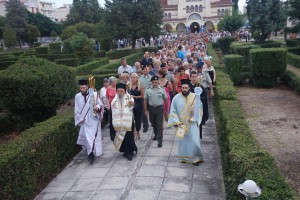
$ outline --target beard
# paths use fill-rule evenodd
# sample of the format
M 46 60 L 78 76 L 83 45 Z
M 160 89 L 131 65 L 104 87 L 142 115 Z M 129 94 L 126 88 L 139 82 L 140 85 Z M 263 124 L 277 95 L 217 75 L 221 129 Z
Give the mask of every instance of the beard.
M 123 94 L 118 94 L 118 98 L 122 99 L 121 98 L 125 95 Z
M 187 97 L 189 95 L 190 91 L 190 90 L 186 91 L 182 91 L 183 96 Z

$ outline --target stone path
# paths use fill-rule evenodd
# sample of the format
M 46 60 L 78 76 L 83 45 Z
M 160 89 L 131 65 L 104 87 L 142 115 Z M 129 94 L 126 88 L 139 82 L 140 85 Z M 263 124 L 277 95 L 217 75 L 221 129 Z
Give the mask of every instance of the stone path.
M 178 145 L 175 136 L 175 128 L 164 128 L 164 139 L 162 148 L 157 148 L 157 141 L 152 141 L 153 129 L 149 129 L 147 133 L 142 133 L 141 140 L 137 141 L 138 150 L 138 154 L 134 156 L 132 161 L 128 161 L 122 154 L 116 151 L 109 138 L 109 128 L 103 128 L 103 149 L 104 155 L 96 159 L 93 165 L 90 165 L 83 149 L 74 159 L 35 199 L 36 200 L 105 200 L 115 200 L 119 199 L 124 200 L 160 200 L 173 199 L 186 200 L 190 199 L 195 200 L 220 200 L 225 199 L 224 185 L 219 148 L 217 141 L 215 123 L 213 114 L 212 105 L 209 104 L 210 118 L 204 127 L 203 134 L 202 145 L 204 156 L 204 162 L 197 166 L 179 163 L 176 158 Z

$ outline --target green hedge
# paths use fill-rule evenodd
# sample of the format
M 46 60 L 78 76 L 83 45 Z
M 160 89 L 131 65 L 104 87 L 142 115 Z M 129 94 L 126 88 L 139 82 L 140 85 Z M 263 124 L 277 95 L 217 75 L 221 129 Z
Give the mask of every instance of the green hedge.
M 0 70 L 3 70 L 12 65 L 17 62 L 15 61 L 3 61 L 5 62 L 0 61 Z
M 294 40 L 288 39 L 286 41 L 286 46 L 289 47 L 298 47 L 300 44 L 300 42 L 298 40 Z
M 242 56 L 243 56 L 244 64 L 246 66 L 250 64 L 250 58 L 249 53 L 250 49 L 257 49 L 262 47 L 258 45 L 249 44 L 245 44 L 247 45 L 231 45 L 230 47 L 232 55 L 233 54 L 238 54 Z
M 210 43 L 212 44 L 212 48 L 217 49 L 215 48 L 220 48 L 219 43 L 217 42 L 213 42 L 215 43 Z
M 288 48 L 288 52 L 298 55 L 300 55 L 300 48 L 296 47 L 292 47 L 294 48 Z
M 289 70 L 287 70 L 283 77 L 282 78 L 282 79 L 288 87 L 292 88 L 293 89 L 299 94 L 300 94 L 300 77 L 296 75 L 296 74 Z
M 41 58 L 48 59 L 48 54 L 36 54 L 36 57 Z
M 269 41 L 265 41 L 265 43 L 259 44 L 257 44 L 263 48 L 277 48 L 281 47 L 281 42 L 274 41 L 272 40 L 267 40 Z
M 61 48 L 61 44 L 63 43 L 50 43 L 49 45 L 49 49 L 52 50 L 59 50 L 60 52 Z
M 231 53 L 230 52 L 230 48 L 231 42 L 234 42 L 235 40 L 235 38 L 231 37 L 223 37 L 218 39 L 218 43 L 223 54 L 223 55 Z
M 274 160 L 269 153 L 262 151 L 246 121 L 243 111 L 236 97 L 237 96 L 235 87 L 230 79 L 228 74 L 224 73 L 223 69 L 217 68 L 217 77 L 216 98 L 214 98 L 214 105 L 216 113 L 217 129 L 219 142 L 221 149 L 222 161 L 222 165 L 224 177 L 226 194 L 226 199 L 234 200 L 238 200 L 242 198 L 241 194 L 237 190 L 237 186 L 248 179 L 254 180 L 263 190 L 262 194 L 259 198 L 264 200 L 275 199 L 293 199 L 292 190 L 288 187 L 279 171 L 277 166 Z M 208 51 L 213 51 L 210 46 Z M 217 57 L 215 60 L 220 61 Z
M 287 53 L 287 63 L 294 66 L 295 67 L 300 68 L 300 55 L 298 55 L 291 53 Z
M 55 59 L 54 62 L 58 64 L 69 66 L 73 67 L 77 66 L 77 60 L 78 62 L 77 58 L 66 58 L 62 59 Z
M 224 67 L 226 72 L 230 75 L 231 79 L 234 83 L 234 85 L 236 85 L 240 84 L 241 78 L 241 74 L 243 66 L 243 57 L 240 55 L 233 54 L 229 55 L 225 55 L 224 58 Z
M 287 50 L 282 48 L 267 48 L 263 49 L 251 49 L 250 52 L 250 58 L 251 74 L 253 82 L 253 84 L 257 87 L 267 87 L 267 88 L 275 86 L 277 83 L 277 78 L 281 76 L 285 73 L 287 65 L 287 60 L 286 58 Z
M 53 61 L 57 59 L 63 59 L 72 58 L 76 58 L 76 55 L 71 53 L 69 54 L 63 54 L 60 53 L 56 54 L 48 54 L 48 60 Z
M 0 193 L 1 199 L 11 200 L 18 199 L 28 200 L 33 199 L 60 170 L 78 153 L 78 149 L 75 144 L 78 136 L 78 130 L 75 129 L 74 124 L 74 111 L 70 111 L 65 114 L 53 117 L 43 122 L 38 124 L 34 127 L 25 131 L 17 138 L 5 144 L 0 145 Z
M 18 62 L 4 70 L 0 74 L 0 85 L 5 85 L 5 87 L 0 87 L 0 102 L 4 109 L 12 113 L 17 116 L 20 116 L 27 120 L 29 125 L 30 123 L 42 121 L 56 114 L 56 109 L 60 105 L 73 96 L 76 90 L 76 84 L 75 73 L 65 66 L 61 66 L 44 59 L 33 57 L 26 57 L 28 58 L 19 59 Z
M 83 65 L 78 66 L 76 69 L 76 74 L 79 75 L 84 75 L 91 74 L 91 72 L 92 70 L 100 67 L 101 66 L 105 65 L 109 63 L 109 58 L 107 57 L 102 58 L 101 60 L 97 60 Z
M 107 73 L 109 74 L 95 75 L 81 75 L 76 77 L 77 80 L 84 78 L 94 77 L 96 81 L 95 87 L 98 91 L 99 90 L 103 87 L 103 80 L 104 78 L 108 78 L 112 76 L 116 77 L 117 78 L 118 78 L 118 74 L 116 73 Z
M 36 54 L 48 54 L 48 47 L 36 47 L 35 50 L 36 50 Z
M 288 187 L 279 171 L 273 158 L 270 154 L 260 148 L 244 116 L 243 111 L 240 106 L 238 101 L 226 101 L 219 101 L 218 105 L 220 117 L 221 127 L 222 131 L 218 132 L 222 150 L 223 169 L 228 177 L 225 177 L 226 193 L 226 199 L 236 200 L 241 199 L 241 195 L 237 190 L 237 185 L 248 179 L 254 180 L 263 190 L 262 194 L 259 199 L 293 199 L 293 191 Z
M 91 71 L 93 75 L 99 75 L 103 74 L 103 69 L 109 69 L 114 70 L 117 74 L 117 70 L 118 68 L 121 64 L 120 65 L 120 60 L 114 62 L 100 67 Z M 141 59 L 143 55 L 142 52 L 137 52 L 139 53 L 135 53 L 125 57 L 128 65 L 130 65 Z
M 127 56 L 131 54 L 135 51 L 135 52 L 138 50 L 134 50 L 134 51 L 131 49 L 124 49 L 120 50 L 115 50 L 106 52 L 106 56 L 110 58 L 108 59 L 116 59 L 121 58 Z
M 106 56 L 106 51 L 102 50 L 98 51 L 94 51 L 93 56 L 95 58 L 102 58 Z

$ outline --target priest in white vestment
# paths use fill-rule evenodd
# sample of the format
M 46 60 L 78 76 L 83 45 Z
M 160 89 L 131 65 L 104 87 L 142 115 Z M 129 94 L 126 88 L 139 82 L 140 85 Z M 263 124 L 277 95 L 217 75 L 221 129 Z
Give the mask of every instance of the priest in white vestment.
M 200 100 L 200 95 L 203 90 L 199 87 L 195 88 L 195 93 L 190 92 L 190 79 L 182 79 L 181 93 L 175 95 L 172 101 L 168 123 L 168 126 L 178 126 L 185 127 L 184 137 L 179 139 L 178 150 L 178 157 L 181 163 L 189 163 L 193 164 L 197 166 L 203 161 L 203 156 L 200 142 L 199 131 L 199 125 L 201 124 L 202 114 L 202 104 Z
M 89 88 L 87 79 L 80 79 L 79 82 L 79 87 L 80 91 L 75 97 L 75 126 L 80 126 L 80 130 L 77 142 L 77 144 L 86 147 L 88 157 L 91 164 L 94 162 L 94 156 L 102 156 L 102 147 L 101 124 L 101 119 L 103 115 L 103 105 L 96 92 L 91 88 Z

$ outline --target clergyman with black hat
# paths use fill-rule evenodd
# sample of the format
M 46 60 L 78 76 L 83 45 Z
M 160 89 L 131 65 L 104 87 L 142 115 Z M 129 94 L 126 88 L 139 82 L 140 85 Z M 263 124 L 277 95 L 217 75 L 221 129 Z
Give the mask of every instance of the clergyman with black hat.
M 190 79 L 181 79 L 181 92 L 174 96 L 173 100 L 171 105 L 169 118 L 168 122 L 168 126 L 177 126 L 181 131 L 182 134 L 175 135 L 179 138 L 178 147 L 178 157 L 180 162 L 185 163 L 189 163 L 193 164 L 197 166 L 203 161 L 203 156 L 201 148 L 199 133 L 199 126 L 201 122 L 202 116 L 202 104 L 200 100 L 200 96 L 203 90 L 199 87 L 195 87 L 195 93 L 191 93 L 190 88 Z
M 101 120 L 103 109 L 103 105 L 97 94 L 93 89 L 89 88 L 89 84 L 87 79 L 80 79 L 79 82 L 79 87 L 80 91 L 75 97 L 75 126 L 80 126 L 80 130 L 77 142 L 77 144 L 85 147 L 87 151 L 88 157 L 91 164 L 94 162 L 94 157 L 102 155 L 102 147 L 101 124 Z M 90 84 L 95 84 L 94 79 L 92 79 Z
M 165 105 L 168 105 L 168 100 L 167 95 L 164 88 L 160 86 L 159 85 L 159 77 L 155 75 L 151 79 L 152 85 L 150 88 L 146 89 L 144 96 L 144 112 L 145 116 L 147 116 L 149 111 L 149 118 L 154 130 L 154 136 L 153 140 L 157 140 L 158 142 L 158 147 L 162 147 L 163 135 L 163 119 L 164 113 L 163 104 L 165 101 Z M 169 110 L 168 108 L 165 110 Z
M 130 94 L 126 91 L 127 87 L 125 83 L 118 83 L 116 86 L 117 95 L 116 95 L 111 104 L 112 116 L 112 125 L 116 132 L 116 134 L 113 143 L 116 149 L 124 153 L 124 155 L 128 160 L 132 160 L 134 150 L 137 154 L 137 147 L 134 140 L 134 132 L 133 134 L 134 125 L 133 114 L 134 100 Z

